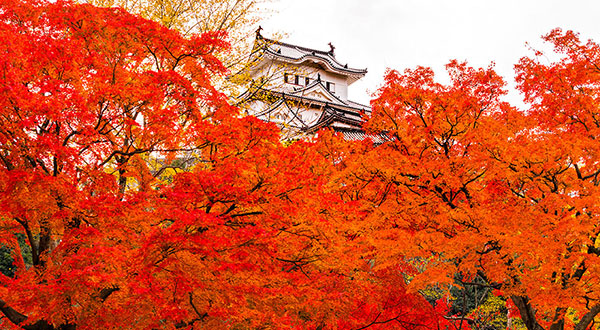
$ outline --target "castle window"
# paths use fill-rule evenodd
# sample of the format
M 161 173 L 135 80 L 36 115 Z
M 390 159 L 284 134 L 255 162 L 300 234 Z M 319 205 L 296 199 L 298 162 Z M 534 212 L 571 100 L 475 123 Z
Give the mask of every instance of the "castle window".
M 331 82 L 326 82 L 326 86 L 327 90 L 333 93 L 335 92 L 335 84 Z
M 310 78 L 299 75 L 295 75 L 290 73 L 284 73 L 284 82 L 290 84 L 300 85 L 304 85 L 304 84 L 308 85 L 309 81 L 309 79 Z

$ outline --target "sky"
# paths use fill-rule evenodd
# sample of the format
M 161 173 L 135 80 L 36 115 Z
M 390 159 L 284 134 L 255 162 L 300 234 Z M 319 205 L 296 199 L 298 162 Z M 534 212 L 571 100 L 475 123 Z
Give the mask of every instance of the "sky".
M 447 82 L 444 66 L 452 59 L 464 61 L 475 67 L 487 67 L 494 61 L 496 71 L 506 79 L 510 93 L 506 100 L 518 106 L 522 106 L 520 95 L 514 89 L 514 66 L 522 56 L 532 55 L 531 47 L 541 49 L 545 46 L 540 37 L 557 27 L 578 32 L 583 40 L 592 39 L 600 43 L 600 0 L 419 0 L 274 0 L 271 16 L 261 22 L 263 36 L 269 37 L 277 32 L 287 34 L 282 41 L 323 50 L 329 50 L 329 41 L 335 46 L 336 58 L 354 68 L 368 68 L 368 74 L 349 88 L 349 99 L 367 104 L 372 96 L 383 83 L 383 76 L 387 68 L 399 70 L 424 66 L 433 68 L 440 82 Z

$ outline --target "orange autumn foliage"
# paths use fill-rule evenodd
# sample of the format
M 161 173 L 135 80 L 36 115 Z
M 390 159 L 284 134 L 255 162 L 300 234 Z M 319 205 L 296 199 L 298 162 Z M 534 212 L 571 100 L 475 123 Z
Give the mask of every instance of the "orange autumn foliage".
M 210 84 L 211 77 L 224 72 L 212 49 L 225 46 L 218 32 L 184 38 L 177 32 L 115 8 L 104 9 L 62 1 L 38 1 L 0 0 L 0 150 L 0 244 L 11 249 L 16 269 L 14 276 L 0 275 L 0 321 L 3 328 L 52 329 L 433 329 L 442 324 L 435 309 L 420 297 L 406 291 L 405 278 L 413 270 L 401 259 L 375 265 L 360 241 L 354 239 L 350 222 L 365 216 L 339 196 L 339 186 L 332 181 L 338 161 L 313 142 L 281 143 L 277 127 L 250 117 L 241 117 Z M 186 159 L 187 172 L 172 171 L 182 159 Z M 26 250 L 31 251 L 32 261 L 25 260 Z
M 372 104 L 374 113 L 364 127 L 372 134 L 382 134 L 386 142 L 375 147 L 369 140 L 349 144 L 329 132 L 321 132 L 318 140 L 282 144 L 277 127 L 242 115 L 209 82 L 225 71 L 212 50 L 227 47 L 218 31 L 184 38 L 177 32 L 118 9 L 105 9 L 63 2 L 0 0 L 0 205 L 0 244 L 12 252 L 15 276 L 0 275 L 1 327 L 28 329 L 86 329 L 109 328 L 140 329 L 420 329 L 469 328 L 465 315 L 451 316 L 444 300 L 432 307 L 417 291 L 454 285 L 458 274 L 462 285 L 471 285 L 476 276 L 511 299 L 511 316 L 519 314 L 528 330 L 588 329 L 600 311 L 598 199 L 600 179 L 599 152 L 600 45 L 581 41 L 575 32 L 556 30 L 544 37 L 562 57 L 555 63 L 524 57 L 517 66 L 517 82 L 530 107 L 523 112 L 502 101 L 506 85 L 491 67 L 476 69 L 455 61 L 448 63 L 450 84 L 438 84 L 429 68 L 387 73 L 385 84 Z
M 489 287 L 497 288 L 515 304 L 526 327 L 530 330 L 586 329 L 595 326 L 594 319 L 600 312 L 600 279 L 597 275 L 600 263 L 598 208 L 600 179 L 598 134 L 600 130 L 600 45 L 592 41 L 583 42 L 571 31 L 554 30 L 543 38 L 552 45 L 561 59 L 548 63 L 545 58 L 523 58 L 516 67 L 519 87 L 530 107 L 522 112 L 501 100 L 506 91 L 504 81 L 491 68 L 476 69 L 455 61 L 447 65 L 451 82 L 446 85 L 435 82 L 432 70 L 422 67 L 402 73 L 389 70 L 385 83 L 372 103 L 373 113 L 365 127 L 373 134 L 385 133 L 388 141 L 375 148 L 365 142 L 347 147 L 338 166 L 342 200 L 355 202 L 364 214 L 361 219 L 363 225 L 355 227 L 358 238 L 371 246 L 370 255 L 376 261 L 374 268 L 386 267 L 391 260 L 408 260 L 419 267 L 420 273 L 411 280 L 410 287 L 415 290 L 453 285 L 458 273 L 463 285 L 474 285 L 472 278 L 483 278 Z

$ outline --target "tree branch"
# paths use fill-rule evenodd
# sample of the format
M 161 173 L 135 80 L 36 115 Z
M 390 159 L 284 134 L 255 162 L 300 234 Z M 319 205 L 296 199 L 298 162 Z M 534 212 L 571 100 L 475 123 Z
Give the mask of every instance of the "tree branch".
M 116 287 L 112 287 L 108 288 L 105 288 L 101 290 L 98 296 L 102 302 L 103 302 L 113 293 L 120 290 L 120 288 Z
M 583 316 L 580 321 L 576 326 L 575 324 L 574 330 L 583 330 L 587 329 L 589 325 L 597 314 L 600 313 L 600 304 L 596 304 L 598 305 L 593 306 L 590 311 Z
M 27 320 L 27 316 L 18 312 L 8 305 L 4 300 L 0 299 L 0 310 L 13 324 L 18 325 L 26 320 Z
M 511 296 L 511 299 L 516 306 L 519 310 L 522 319 L 524 323 L 528 330 L 544 330 L 542 326 L 537 322 L 535 315 L 536 311 L 533 308 L 529 302 L 529 298 L 524 296 Z

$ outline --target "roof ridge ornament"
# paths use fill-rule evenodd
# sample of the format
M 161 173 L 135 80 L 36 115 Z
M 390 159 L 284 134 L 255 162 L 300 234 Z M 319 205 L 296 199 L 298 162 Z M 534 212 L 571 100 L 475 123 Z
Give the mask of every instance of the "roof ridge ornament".
M 259 39 L 263 39 L 262 35 L 261 34 L 262 29 L 263 29 L 261 25 L 260 24 L 256 31 L 256 38 Z
M 328 44 L 330 48 L 329 54 L 330 53 L 332 55 L 334 55 L 335 47 L 330 41 Z

